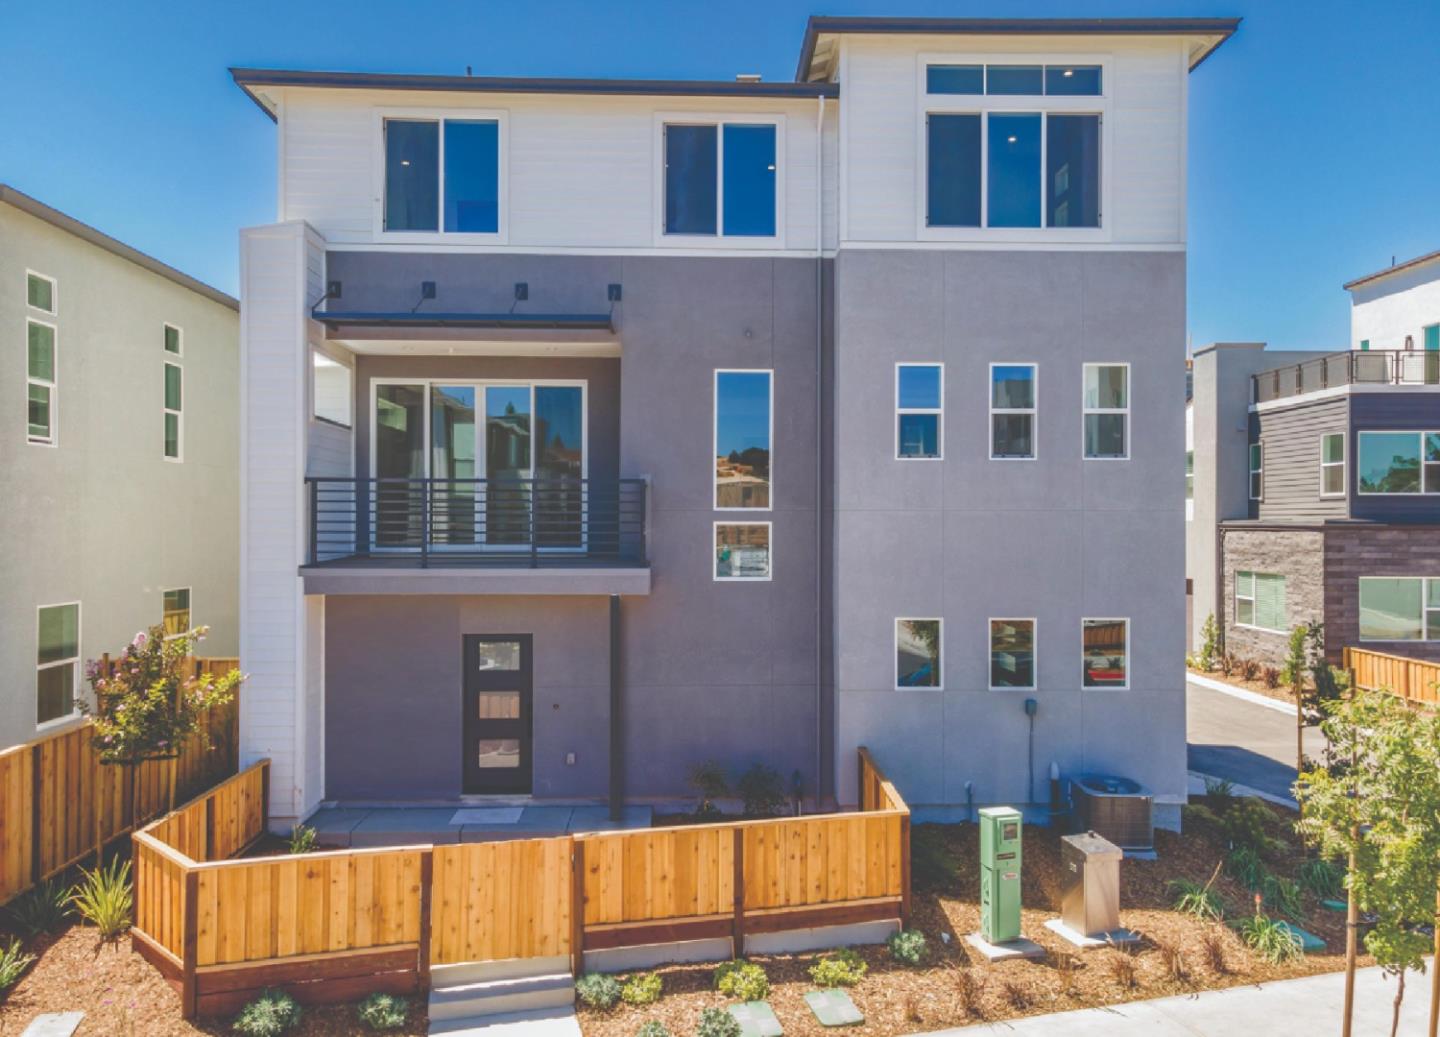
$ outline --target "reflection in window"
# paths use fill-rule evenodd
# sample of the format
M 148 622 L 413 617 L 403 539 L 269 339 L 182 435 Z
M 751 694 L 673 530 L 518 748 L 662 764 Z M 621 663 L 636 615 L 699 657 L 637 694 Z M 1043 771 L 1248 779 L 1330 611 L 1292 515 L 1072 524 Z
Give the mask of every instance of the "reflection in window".
M 1082 623 L 1083 647 L 1083 687 L 1126 687 L 1128 682 L 1128 621 L 1124 619 L 1084 619 Z
M 477 693 L 477 718 L 483 720 L 519 719 L 521 702 L 519 691 L 482 691 Z
M 386 119 L 384 124 L 385 180 L 383 223 L 386 231 L 436 232 L 442 229 L 447 232 L 494 233 L 499 230 L 500 184 L 499 122 L 494 120 L 446 120 Z
M 1035 621 L 1030 619 L 991 619 L 990 624 L 990 686 L 995 689 L 1007 688 L 1032 689 L 1036 686 L 1035 643 Z
M 426 474 L 426 440 L 424 420 L 426 387 L 419 385 L 380 385 L 376 387 L 375 440 L 374 469 L 377 479 L 374 495 L 375 542 L 383 547 L 418 543 L 422 531 L 418 509 L 413 507 L 411 487 L 405 480 L 423 478 Z
M 1283 633 L 1287 629 L 1286 584 L 1284 575 L 1241 571 L 1236 574 L 1235 593 L 1235 615 L 1237 624 Z
M 166 459 L 180 460 L 182 452 L 182 432 L 183 412 L 182 407 L 183 369 L 177 364 L 167 362 L 163 366 L 164 374 L 163 454 Z
M 715 559 L 714 578 L 718 580 L 771 579 L 771 523 L 742 524 L 732 523 L 716 523 L 715 528 Z
M 74 697 L 80 650 L 79 645 L 80 605 L 76 603 L 39 608 L 38 613 L 37 664 L 37 724 L 69 716 L 75 709 Z
M 444 124 L 444 230 L 448 232 L 468 232 L 495 233 L 499 226 L 499 123 L 493 120 L 446 120 Z
M 931 459 L 941 457 L 943 438 L 943 364 L 914 364 L 904 363 L 896 367 L 897 457 L 901 459 Z
M 518 671 L 521 667 L 522 650 L 520 642 L 510 641 L 480 641 L 477 646 L 478 669 L 492 671 L 496 670 L 509 671 Z
M 353 399 L 352 369 L 317 350 L 312 350 L 313 388 L 313 414 L 315 418 L 348 428 L 351 424 Z
M 55 357 L 55 329 L 49 325 L 29 320 L 27 327 L 27 430 L 30 442 L 53 443 L 55 438 L 54 407 L 58 380 Z
M 1321 496 L 1343 496 L 1345 492 L 1345 433 L 1334 433 L 1321 436 Z
M 1363 494 L 1397 494 L 1440 493 L 1440 432 L 1397 432 L 1363 431 L 1358 433 L 1358 467 L 1359 491 Z
M 1186 452 L 1185 471 L 1185 496 L 1187 501 L 1193 501 L 1194 493 L 1194 451 L 1190 450 Z
M 1047 227 L 1096 227 L 1100 226 L 1099 187 L 1100 147 L 1099 119 L 1097 115 L 1065 115 L 1050 113 L 1046 119 L 1046 183 Z
M 481 769 L 512 769 L 520 766 L 520 741 L 516 739 L 478 739 L 477 751 L 478 755 L 477 764 Z
M 728 124 L 723 127 L 723 233 L 727 236 L 747 236 L 770 237 L 776 234 L 776 127 L 772 125 L 748 125 Z
M 190 592 L 188 588 L 164 591 L 162 605 L 162 623 L 167 637 L 173 637 L 188 632 L 191 628 Z
M 384 226 L 386 231 L 438 231 L 439 189 L 439 124 L 434 121 L 390 119 L 385 121 L 385 185 Z
M 1085 364 L 1084 369 L 1084 457 L 1088 459 L 1122 459 L 1128 456 L 1128 365 Z
M 717 235 L 753 237 L 774 237 L 776 228 L 777 127 L 772 124 L 729 123 L 693 125 L 669 124 L 664 131 L 665 234 Z
M 926 72 L 926 89 L 928 94 L 962 95 L 978 95 L 984 93 L 984 65 L 928 65 Z
M 54 302 L 54 295 L 55 281 L 45 276 L 27 272 L 27 305 L 31 307 L 50 314 L 55 313 Z
M 771 393 L 772 373 L 768 371 L 716 371 L 715 383 L 715 507 L 768 509 L 771 505 Z
M 1359 582 L 1360 636 L 1361 641 L 1417 641 L 1426 638 L 1427 616 L 1426 581 L 1418 578 L 1361 578 Z M 1440 580 L 1432 580 L 1430 603 L 1440 610 L 1440 598 L 1433 594 L 1434 586 L 1440 586 Z M 1431 617 L 1432 625 L 1440 617 Z
M 1041 95 L 1043 91 L 1043 71 L 1041 66 L 1031 65 L 988 65 L 986 71 L 986 92 L 991 95 Z
M 484 389 L 486 414 L 485 437 L 485 529 L 487 542 L 494 545 L 519 545 L 528 543 L 531 517 L 529 511 L 530 487 L 524 482 L 531 476 L 531 394 L 529 386 L 488 386 Z
M 942 688 L 941 657 L 941 621 L 937 619 L 897 619 L 895 626 L 896 660 L 896 688 Z
M 996 459 L 1009 458 L 1031 458 L 1035 456 L 1036 382 L 1036 364 L 994 364 L 991 368 L 991 422 L 992 430 L 991 457 Z

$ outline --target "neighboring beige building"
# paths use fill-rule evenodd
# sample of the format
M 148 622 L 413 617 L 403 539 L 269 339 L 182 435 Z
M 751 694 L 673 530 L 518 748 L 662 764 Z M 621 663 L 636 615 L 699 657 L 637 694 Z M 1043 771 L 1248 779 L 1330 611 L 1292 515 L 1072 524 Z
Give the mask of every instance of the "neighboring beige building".
M 84 662 L 123 647 L 139 629 L 164 621 L 173 629 L 205 624 L 212 628 L 203 653 L 230 657 L 238 649 L 238 301 L 0 183 L 0 340 L 7 343 L 0 378 L 0 601 L 0 748 L 75 721 L 75 702 L 84 690 Z

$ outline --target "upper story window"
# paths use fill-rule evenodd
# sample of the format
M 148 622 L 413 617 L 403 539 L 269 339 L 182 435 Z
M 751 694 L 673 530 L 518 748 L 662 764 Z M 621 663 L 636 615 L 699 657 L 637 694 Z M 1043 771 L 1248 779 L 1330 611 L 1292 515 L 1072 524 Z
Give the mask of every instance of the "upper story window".
M 940 459 L 943 453 L 943 364 L 900 363 L 896 365 L 896 455 L 898 459 Z
M 384 232 L 499 234 L 503 196 L 501 166 L 502 125 L 498 115 L 490 117 L 436 118 L 387 117 L 382 120 L 384 179 L 382 222 Z
M 27 303 L 30 308 L 52 315 L 56 312 L 55 307 L 55 295 L 56 283 L 54 279 L 31 271 L 27 271 Z
M 924 228 L 944 230 L 987 229 L 1005 230 L 1094 229 L 1101 227 L 1103 123 L 1106 106 L 1101 65 L 931 64 L 925 66 L 926 172 Z
M 1344 496 L 1346 492 L 1345 459 L 1345 433 L 1330 433 L 1321 436 L 1320 483 L 1320 497 Z
M 1036 390 L 1037 368 L 1035 364 L 1008 364 L 992 363 L 990 367 L 991 379 L 991 459 L 1033 459 L 1036 455 L 1035 425 L 1036 417 Z
M 717 370 L 715 374 L 714 437 L 714 507 L 719 510 L 738 509 L 768 510 L 771 506 L 771 443 L 773 431 L 773 376 L 770 370 Z
M 27 398 L 26 403 L 27 442 L 40 445 L 54 445 L 56 441 L 56 397 L 58 390 L 58 375 L 56 341 L 58 328 L 52 322 L 26 316 L 26 355 Z M 29 271 L 27 275 L 26 300 L 30 311 L 54 315 L 56 281 Z
M 1440 494 L 1440 431 L 1362 431 L 1358 434 L 1358 492 L 1362 495 L 1401 495 Z
M 895 690 L 913 688 L 942 689 L 941 650 L 943 622 L 939 619 L 918 619 L 896 618 L 895 624 L 896 667 Z
M 777 234 L 778 123 L 774 121 L 696 121 L 663 122 L 663 226 L 665 235 L 722 238 L 775 238 Z
M 1263 443 L 1257 442 L 1249 445 L 1249 499 L 1255 501 L 1263 500 L 1263 462 L 1264 450 Z
M 1361 641 L 1440 641 L 1440 578 L 1361 577 L 1359 581 L 1359 637 Z
M 1083 368 L 1084 454 L 1085 459 L 1128 459 L 1128 430 L 1129 408 L 1128 382 L 1129 364 L 1084 364 Z

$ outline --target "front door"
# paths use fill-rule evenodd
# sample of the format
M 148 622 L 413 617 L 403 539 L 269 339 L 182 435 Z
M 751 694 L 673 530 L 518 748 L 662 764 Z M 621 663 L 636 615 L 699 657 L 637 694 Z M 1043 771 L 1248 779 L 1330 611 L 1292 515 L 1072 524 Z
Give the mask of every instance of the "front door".
M 467 794 L 527 794 L 531 792 L 533 660 L 531 635 L 468 635 L 464 637 L 463 791 Z

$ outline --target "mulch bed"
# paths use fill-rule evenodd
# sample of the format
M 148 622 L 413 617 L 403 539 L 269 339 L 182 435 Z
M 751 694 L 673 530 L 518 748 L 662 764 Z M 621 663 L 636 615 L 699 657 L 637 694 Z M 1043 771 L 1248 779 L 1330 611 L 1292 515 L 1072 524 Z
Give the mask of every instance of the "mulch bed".
M 1058 915 L 1061 876 L 1058 832 L 1029 828 L 1024 839 L 1022 932 L 1047 950 L 1046 959 L 989 964 L 962 940 L 979 925 L 978 827 L 967 825 L 916 826 L 922 837 L 940 841 L 960 870 L 958 879 L 915 894 L 912 925 L 926 934 L 931 954 L 925 967 L 911 969 L 892 960 L 885 946 L 856 948 L 869 965 L 868 975 L 848 992 L 867 1021 L 853 1031 L 879 1037 L 1119 1003 L 1340 970 L 1344 965 L 1344 916 L 1321 908 L 1315 898 L 1306 893 L 1303 927 L 1327 941 L 1327 950 L 1288 965 L 1271 965 L 1253 955 L 1227 926 L 1174 912 L 1168 882 L 1179 877 L 1206 883 L 1226 851 L 1219 836 L 1199 823 L 1184 835 L 1157 831 L 1157 861 L 1125 859 L 1121 867 L 1121 924 L 1145 936 L 1131 953 L 1108 949 L 1079 951 L 1042 925 Z M 584 1037 L 632 1037 L 645 1020 L 659 1019 L 675 1037 L 694 1034 L 702 1008 L 728 1003 L 712 989 L 713 964 L 660 967 L 665 993 L 657 1004 L 641 1007 L 621 1004 L 608 1012 L 579 1008 Z M 819 1037 L 824 1031 L 802 999 L 814 987 L 806 971 L 820 953 L 750 957 L 764 967 L 772 984 L 769 1000 L 788 1037 Z M 1267 862 L 1275 873 L 1291 877 L 1304 854 L 1289 827 L 1295 815 L 1270 807 L 1273 819 L 1271 834 L 1286 845 Z M 1224 874 L 1214 884 L 1236 917 L 1250 913 L 1253 895 Z M 1208 934 L 1223 942 L 1224 972 L 1215 972 L 1203 945 Z M 1170 973 L 1162 948 L 1178 948 L 1185 975 L 1180 979 Z M 1134 985 L 1123 975 L 1133 965 Z M 927 877 L 916 867 L 917 882 Z
M 1260 677 L 1253 680 L 1246 680 L 1236 668 L 1228 677 L 1219 670 L 1205 671 L 1191 668 L 1188 672 L 1266 697 L 1293 706 L 1295 701 L 1294 696 L 1288 687 L 1282 685 L 1272 688 L 1266 685 Z M 1307 690 L 1313 690 L 1312 686 L 1307 684 Z

